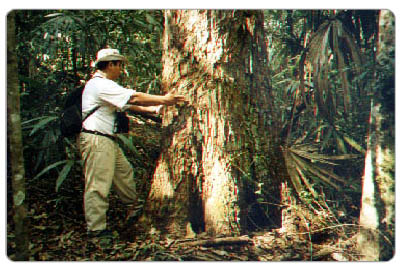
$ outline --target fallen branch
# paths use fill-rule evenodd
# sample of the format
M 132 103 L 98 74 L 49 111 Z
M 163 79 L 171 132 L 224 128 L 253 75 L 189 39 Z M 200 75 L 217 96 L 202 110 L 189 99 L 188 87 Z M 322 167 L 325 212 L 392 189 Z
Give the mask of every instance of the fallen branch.
M 249 243 L 251 239 L 247 236 L 241 236 L 239 237 L 227 237 L 212 239 L 204 240 L 200 240 L 186 243 L 186 245 L 191 246 L 207 246 L 205 247 L 212 246 L 233 245 L 244 245 Z

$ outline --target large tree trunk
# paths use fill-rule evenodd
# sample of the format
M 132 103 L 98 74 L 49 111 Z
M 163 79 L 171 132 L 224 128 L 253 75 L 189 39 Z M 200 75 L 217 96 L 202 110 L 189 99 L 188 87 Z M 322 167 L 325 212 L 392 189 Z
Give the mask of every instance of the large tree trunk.
M 275 133 L 269 130 L 271 122 L 269 114 L 273 109 L 270 96 L 270 86 L 268 80 L 266 47 L 263 30 L 263 13 L 259 11 L 170 10 L 165 12 L 165 31 L 163 41 L 164 48 L 163 61 L 164 67 L 162 81 L 164 90 L 186 95 L 189 103 L 178 107 L 170 107 L 164 112 L 163 119 L 164 133 L 161 153 L 153 178 L 145 213 L 150 217 L 150 223 L 173 234 L 183 235 L 190 234 L 194 231 L 205 231 L 212 235 L 238 235 L 251 224 L 258 220 L 262 223 L 268 223 L 263 211 L 254 218 L 250 213 L 251 207 L 256 205 L 254 192 L 258 187 L 259 182 L 264 182 L 264 189 L 278 194 L 279 203 L 279 181 L 267 178 L 270 174 L 269 165 Z M 278 212 L 273 220 L 279 226 L 280 216 Z
M 15 260 L 29 260 L 29 252 L 28 247 L 29 243 L 28 228 L 28 221 L 26 203 L 25 176 L 23 153 L 23 149 L 21 129 L 20 106 L 20 96 L 18 82 L 18 74 L 17 57 L 15 51 L 16 47 L 15 26 L 15 12 L 10 12 L 7 18 L 7 131 L 10 155 L 11 175 L 13 194 L 14 221 L 16 242 L 16 251 Z
M 380 12 L 379 25 L 379 36 L 377 58 L 378 64 L 376 82 L 375 86 L 376 90 L 372 105 L 370 123 L 370 129 L 363 181 L 363 185 L 362 204 L 360 216 L 360 220 L 361 230 L 359 234 L 358 241 L 359 249 L 362 255 L 362 260 L 369 261 L 388 260 L 392 258 L 394 253 L 395 235 L 395 155 L 394 94 L 395 90 L 394 75 L 394 62 L 395 44 L 394 17 L 391 12 L 384 10 Z

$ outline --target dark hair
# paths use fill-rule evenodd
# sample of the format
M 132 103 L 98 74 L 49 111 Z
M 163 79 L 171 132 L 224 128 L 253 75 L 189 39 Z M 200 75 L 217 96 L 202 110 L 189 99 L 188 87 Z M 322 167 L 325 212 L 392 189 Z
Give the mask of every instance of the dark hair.
M 96 69 L 103 71 L 107 67 L 109 62 L 112 62 L 113 65 L 115 65 L 118 63 L 116 62 L 121 62 L 121 60 L 114 60 L 110 61 L 101 61 L 96 64 Z

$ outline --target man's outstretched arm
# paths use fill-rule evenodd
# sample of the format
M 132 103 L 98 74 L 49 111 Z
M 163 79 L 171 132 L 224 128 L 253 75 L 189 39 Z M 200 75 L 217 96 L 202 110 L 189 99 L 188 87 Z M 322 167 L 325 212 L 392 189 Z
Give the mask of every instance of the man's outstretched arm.
M 182 95 L 176 95 L 168 93 L 168 94 L 162 96 L 160 95 L 155 95 L 139 92 L 135 92 L 131 97 L 127 104 L 130 104 L 140 106 L 150 106 L 165 105 L 169 105 L 167 106 L 173 105 L 179 102 L 184 102 L 186 98 Z
M 128 109 L 129 110 L 136 113 L 144 113 L 155 114 L 159 114 L 161 109 L 162 105 L 154 106 L 146 106 L 130 105 Z

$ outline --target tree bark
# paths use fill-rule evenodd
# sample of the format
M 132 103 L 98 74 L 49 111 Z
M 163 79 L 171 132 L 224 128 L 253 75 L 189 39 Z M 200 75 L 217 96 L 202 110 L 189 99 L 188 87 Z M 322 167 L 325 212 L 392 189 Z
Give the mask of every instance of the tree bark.
M 259 11 L 169 10 L 165 12 L 165 20 L 162 86 L 165 92 L 172 91 L 187 96 L 188 104 L 169 108 L 164 112 L 163 119 L 164 134 L 162 138 L 162 151 L 154 174 L 146 208 L 146 214 L 150 215 L 150 223 L 155 224 L 173 234 L 184 235 L 190 230 L 207 232 L 211 235 L 238 236 L 251 222 L 249 209 L 255 202 L 255 192 L 259 182 L 264 183 L 264 189 L 269 190 L 274 194 L 279 192 L 279 182 L 268 178 L 271 173 L 268 166 L 276 133 L 270 129 L 273 123 L 269 115 L 273 108 L 270 96 L 270 86 L 268 79 L 266 47 L 263 29 L 263 13 Z M 267 219 L 262 212 L 256 217 L 263 221 Z M 274 220 L 280 220 L 279 212 Z
M 13 192 L 14 223 L 15 227 L 16 251 L 15 260 L 29 260 L 29 252 L 28 248 L 29 242 L 28 221 L 26 203 L 25 174 L 23 154 L 23 147 L 21 129 L 20 106 L 20 96 L 18 82 L 18 70 L 16 53 L 15 20 L 15 12 L 11 11 L 7 17 L 7 132 L 10 151 L 11 177 Z
M 389 10 L 381 10 L 379 20 L 379 33 L 377 59 L 377 74 L 375 86 L 376 90 L 372 104 L 370 122 L 370 128 L 363 181 L 363 186 L 362 203 L 360 217 L 360 222 L 361 230 L 358 237 L 358 246 L 362 256 L 361 260 L 368 261 L 390 260 L 394 256 L 395 240 L 395 121 L 394 96 L 395 92 L 394 62 L 395 45 L 394 16 Z

